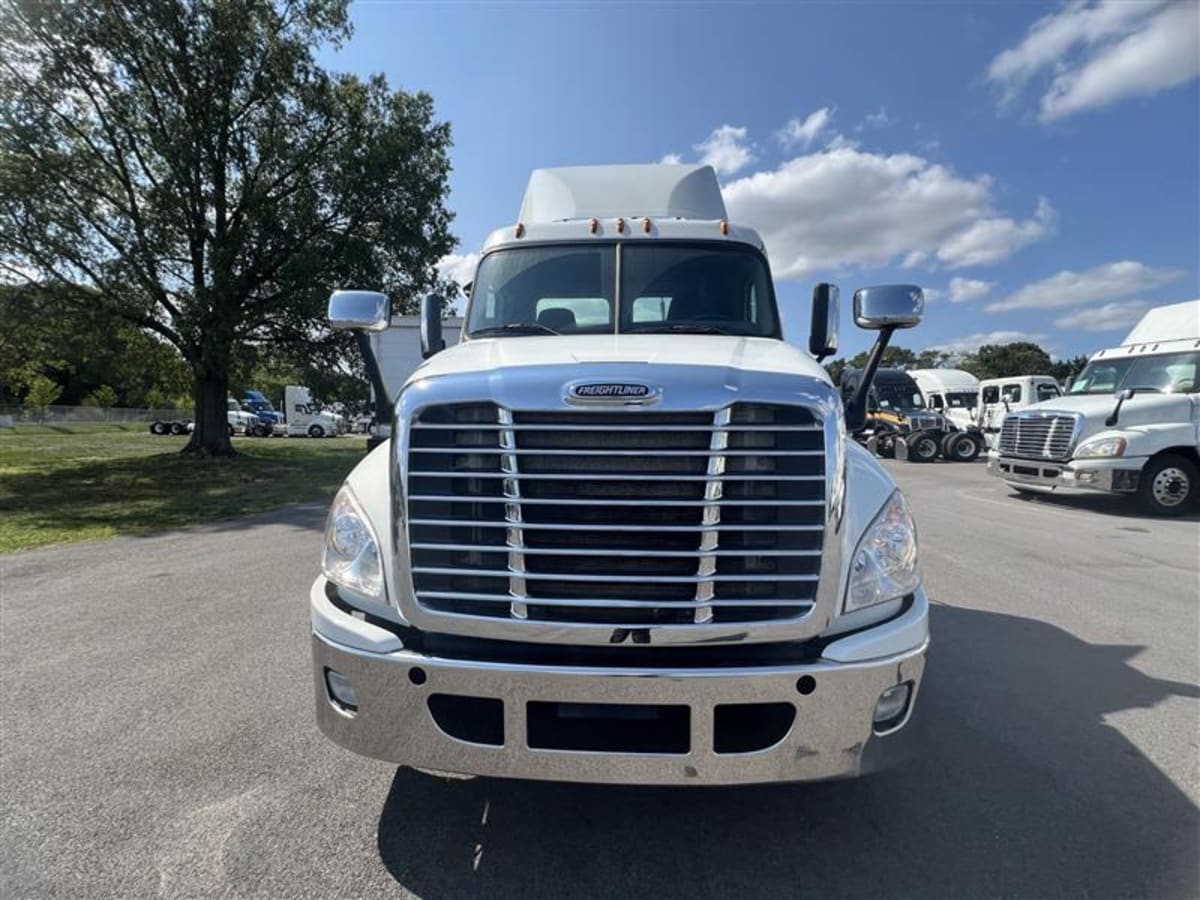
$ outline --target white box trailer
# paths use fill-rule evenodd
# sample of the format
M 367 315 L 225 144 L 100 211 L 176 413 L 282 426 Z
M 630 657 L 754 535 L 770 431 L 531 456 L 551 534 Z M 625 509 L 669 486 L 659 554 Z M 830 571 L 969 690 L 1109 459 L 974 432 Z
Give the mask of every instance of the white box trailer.
M 370 342 L 389 396 L 381 401 L 372 387 L 372 399 L 376 417 L 383 411 L 384 421 L 379 423 L 386 429 L 392 400 L 413 373 L 423 363 L 420 341 L 420 316 L 394 316 L 390 325 L 386 330 L 370 333 Z M 458 344 L 463 322 L 462 317 L 452 317 L 442 320 L 443 336 L 448 347 Z

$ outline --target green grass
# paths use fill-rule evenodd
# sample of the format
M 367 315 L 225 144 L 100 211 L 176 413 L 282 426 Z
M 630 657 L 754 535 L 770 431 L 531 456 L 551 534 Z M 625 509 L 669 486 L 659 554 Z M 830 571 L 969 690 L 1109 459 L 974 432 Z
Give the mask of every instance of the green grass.
M 55 543 L 147 532 L 236 517 L 297 502 L 330 498 L 353 466 L 363 457 L 365 446 L 361 436 L 319 440 L 296 438 L 234 438 L 240 456 L 232 459 L 191 459 L 178 454 L 187 437 L 155 437 L 143 429 L 136 432 L 36 433 L 0 431 L 0 553 Z

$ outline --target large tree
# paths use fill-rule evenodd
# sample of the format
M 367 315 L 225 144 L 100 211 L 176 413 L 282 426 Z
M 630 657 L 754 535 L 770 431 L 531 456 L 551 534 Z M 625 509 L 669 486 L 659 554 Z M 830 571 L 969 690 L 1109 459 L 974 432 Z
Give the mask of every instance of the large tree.
M 960 367 L 970 372 L 980 379 L 996 378 L 1020 375 L 1050 374 L 1053 364 L 1049 354 L 1034 342 L 1014 342 L 1000 345 L 982 345 L 976 353 L 964 355 L 960 362 Z
M 354 285 L 380 288 L 402 301 L 438 284 L 434 263 L 453 247 L 446 208 L 449 126 L 435 121 L 431 97 L 390 90 L 381 76 L 365 80 L 324 71 L 314 62 L 313 47 L 338 44 L 350 34 L 345 0 L 132 0 L 87 4 L 57 0 L 0 0 L 0 264 L 9 275 L 70 287 L 71 299 L 150 330 L 176 346 L 191 370 L 197 421 L 189 452 L 231 454 L 226 432 L 226 398 L 231 368 L 247 343 L 302 342 L 322 337 L 321 314 L 329 288 Z

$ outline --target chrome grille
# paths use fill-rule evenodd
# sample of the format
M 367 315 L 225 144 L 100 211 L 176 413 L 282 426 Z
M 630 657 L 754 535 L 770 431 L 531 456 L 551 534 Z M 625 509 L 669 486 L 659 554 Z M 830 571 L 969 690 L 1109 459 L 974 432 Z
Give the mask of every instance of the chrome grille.
M 1064 414 L 1042 413 L 1023 413 L 1006 415 L 1000 432 L 999 447 L 1000 453 L 1023 458 L 1057 460 L 1067 459 L 1072 449 L 1076 420 L 1074 416 Z
M 820 569 L 825 499 L 825 450 L 822 423 L 808 407 L 739 403 L 716 412 L 588 411 L 523 412 L 487 403 L 438 405 L 424 409 L 411 421 L 406 496 L 410 564 L 417 604 L 439 613 L 535 621 L 623 626 L 755 622 L 799 619 L 813 609 Z

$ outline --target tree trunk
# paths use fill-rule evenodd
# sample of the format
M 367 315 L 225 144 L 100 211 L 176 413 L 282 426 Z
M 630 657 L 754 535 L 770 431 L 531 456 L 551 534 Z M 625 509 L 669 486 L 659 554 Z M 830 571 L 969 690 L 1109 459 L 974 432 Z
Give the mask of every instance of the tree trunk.
M 230 439 L 227 415 L 228 377 L 224 371 L 217 373 L 208 371 L 194 375 L 193 394 L 195 408 L 194 427 L 191 438 L 182 453 L 201 456 L 236 456 Z

